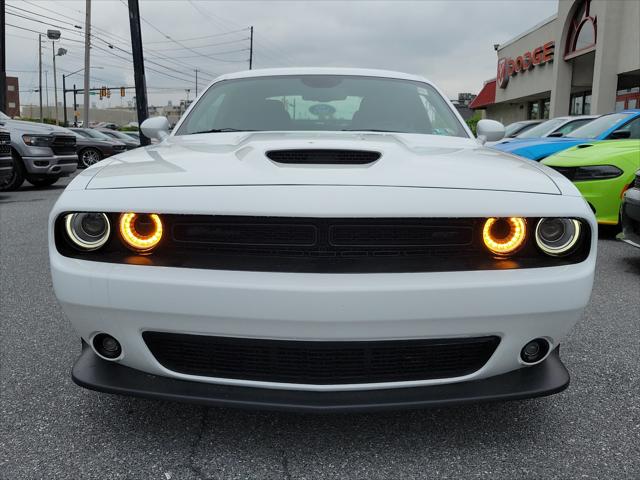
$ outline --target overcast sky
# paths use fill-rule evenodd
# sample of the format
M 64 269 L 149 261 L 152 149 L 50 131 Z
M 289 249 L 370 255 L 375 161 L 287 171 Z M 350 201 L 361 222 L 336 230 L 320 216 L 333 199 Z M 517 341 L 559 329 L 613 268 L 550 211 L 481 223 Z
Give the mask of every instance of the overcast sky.
M 496 60 L 493 44 L 506 41 L 557 12 L 557 0 L 462 1 L 326 1 L 308 2 L 165 0 L 140 0 L 150 103 L 159 106 L 185 97 L 187 88 L 192 99 L 195 91 L 195 68 L 199 69 L 200 90 L 218 73 L 248 69 L 249 25 L 254 25 L 254 68 L 286 66 L 342 66 L 393 69 L 427 76 L 454 99 L 459 91 L 477 93 L 485 80 L 495 76 Z M 21 100 L 22 104 L 37 103 L 38 42 L 36 31 L 45 33 L 48 28 L 63 27 L 60 46 L 68 50 L 68 54 L 57 59 L 60 92 L 61 75 L 83 68 L 83 34 L 84 18 L 85 1 L 7 0 L 7 23 L 29 30 L 7 27 L 7 74 L 20 77 Z M 92 0 L 93 43 L 92 58 L 92 68 L 92 87 L 134 85 L 130 53 L 128 13 L 125 0 Z M 52 46 L 48 41 L 43 48 L 44 69 L 48 71 L 49 97 L 53 105 Z M 97 101 L 99 107 L 116 106 L 131 100 L 132 91 L 123 99 L 113 91 L 111 100 Z M 68 83 L 82 85 L 82 74 L 69 77 Z

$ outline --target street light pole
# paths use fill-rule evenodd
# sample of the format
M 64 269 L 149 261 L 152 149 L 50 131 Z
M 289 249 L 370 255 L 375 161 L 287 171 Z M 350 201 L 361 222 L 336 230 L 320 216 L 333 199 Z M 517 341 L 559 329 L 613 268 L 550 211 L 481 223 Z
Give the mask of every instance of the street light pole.
M 86 0 L 85 36 L 84 67 L 85 71 L 84 72 L 84 121 L 83 125 L 85 129 L 89 127 L 89 115 L 90 97 L 89 93 L 90 85 L 90 47 L 91 25 L 91 0 Z
M 59 126 L 59 114 L 58 110 L 57 91 L 57 85 L 56 64 L 56 60 L 55 41 L 52 41 L 53 68 L 54 91 L 54 95 L 55 115 L 56 116 L 55 120 L 55 124 Z
M 42 82 L 42 34 L 39 34 L 39 105 L 40 121 L 42 124 L 44 120 L 43 113 L 43 105 Z

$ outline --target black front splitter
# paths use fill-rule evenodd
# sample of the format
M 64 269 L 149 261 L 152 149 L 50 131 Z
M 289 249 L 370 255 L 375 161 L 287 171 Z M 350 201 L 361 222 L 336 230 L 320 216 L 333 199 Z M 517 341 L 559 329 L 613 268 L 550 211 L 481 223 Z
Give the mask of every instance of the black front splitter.
M 102 360 L 86 344 L 72 371 L 73 381 L 80 386 L 97 391 L 155 399 L 193 403 L 211 406 L 323 413 L 424 408 L 469 403 L 514 400 L 550 395 L 564 390 L 569 384 L 569 373 L 561 361 L 557 348 L 543 363 L 485 379 L 451 384 L 379 390 L 328 392 L 317 392 L 230 386 L 180 380 L 148 374 L 116 363 Z

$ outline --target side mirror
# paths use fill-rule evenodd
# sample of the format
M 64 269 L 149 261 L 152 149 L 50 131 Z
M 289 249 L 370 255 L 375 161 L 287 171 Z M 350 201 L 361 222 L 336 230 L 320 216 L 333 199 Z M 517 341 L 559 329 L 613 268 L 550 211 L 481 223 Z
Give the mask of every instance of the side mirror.
M 548 134 L 547 137 L 553 138 L 557 138 L 564 137 L 564 133 L 562 132 L 555 132 Z
M 478 140 L 483 144 L 486 142 L 495 142 L 500 140 L 504 137 L 505 133 L 505 128 L 503 124 L 497 121 L 487 119 L 483 119 L 478 122 L 476 128 L 477 136 Z
M 629 139 L 631 135 L 631 131 L 629 130 L 623 130 L 619 129 L 621 130 L 616 130 L 612 132 L 609 136 L 609 139 Z
M 158 116 L 156 117 L 152 117 L 147 119 L 140 125 L 140 129 L 144 135 L 150 139 L 162 140 L 169 136 L 170 129 L 170 125 L 168 119 L 163 116 Z

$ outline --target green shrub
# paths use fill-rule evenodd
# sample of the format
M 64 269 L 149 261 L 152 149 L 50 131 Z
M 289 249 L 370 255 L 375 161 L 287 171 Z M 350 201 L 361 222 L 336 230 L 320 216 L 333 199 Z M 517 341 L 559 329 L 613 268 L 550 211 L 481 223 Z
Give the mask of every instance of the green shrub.
M 473 117 L 469 118 L 466 122 L 469 127 L 474 135 L 476 135 L 476 127 L 479 120 L 481 120 L 481 113 L 477 110 L 473 116 Z

